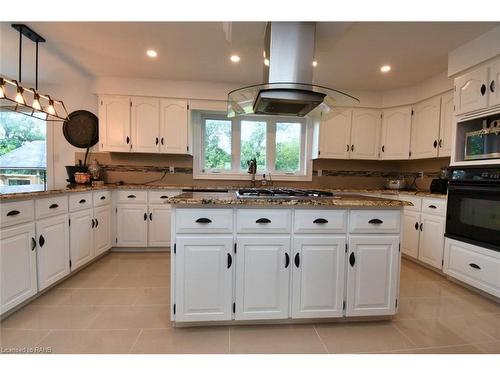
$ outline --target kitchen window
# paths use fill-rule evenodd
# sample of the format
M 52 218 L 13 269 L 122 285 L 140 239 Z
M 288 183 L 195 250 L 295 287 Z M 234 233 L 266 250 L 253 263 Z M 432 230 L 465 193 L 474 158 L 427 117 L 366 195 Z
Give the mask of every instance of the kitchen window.
M 194 136 L 194 178 L 201 179 L 249 179 L 248 168 L 248 161 L 254 158 L 257 162 L 257 179 L 261 179 L 265 175 L 266 179 L 277 180 L 311 180 L 311 158 L 306 156 L 310 154 L 308 146 L 308 126 L 307 119 L 292 117 L 260 116 L 245 116 L 229 119 L 222 114 L 217 113 L 198 113 L 193 116 Z

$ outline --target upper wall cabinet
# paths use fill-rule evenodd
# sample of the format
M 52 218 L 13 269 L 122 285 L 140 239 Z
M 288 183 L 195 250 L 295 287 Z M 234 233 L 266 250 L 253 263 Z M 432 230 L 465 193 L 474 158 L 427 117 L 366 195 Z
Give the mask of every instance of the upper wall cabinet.
M 382 129 L 381 152 L 381 159 L 386 160 L 397 160 L 406 159 L 409 157 L 411 128 L 411 106 L 404 106 L 406 107 L 401 107 L 384 110 L 382 116 Z
M 381 113 L 379 110 L 363 109 L 354 109 L 353 111 L 352 120 L 350 158 L 355 159 L 379 159 L 379 147 L 381 128 Z
M 488 86 L 489 92 L 489 105 L 492 106 L 496 105 L 500 105 L 500 59 L 494 63 L 490 65 Z
M 99 131 L 102 151 L 117 152 L 129 152 L 131 147 L 130 118 L 130 100 L 128 97 L 114 96 L 107 96 L 100 98 L 99 113 Z
M 160 153 L 185 154 L 189 153 L 188 136 L 188 101 L 184 100 L 136 97 L 104 96 L 100 98 L 99 123 L 101 139 L 101 150 L 113 152 Z
M 177 100 L 163 99 L 160 103 L 160 152 L 174 154 L 185 154 L 189 152 L 188 139 L 188 102 L 185 100 Z
M 136 98 L 131 98 L 131 124 L 132 144 L 131 151 L 133 152 L 150 153 L 157 153 L 159 149 L 160 138 L 159 99 L 138 97 Z
M 431 158 L 438 156 L 438 146 L 440 122 L 440 115 L 441 97 L 435 97 L 415 105 L 412 120 L 411 151 L 410 159 Z
M 349 159 L 351 130 L 352 110 L 350 109 L 338 109 L 333 111 L 328 120 L 322 121 L 320 125 L 319 146 L 318 157 L 322 158 L 343 159 Z
M 454 120 L 454 96 L 452 92 L 450 92 L 441 96 L 441 114 L 439 135 L 438 148 L 438 156 L 443 157 L 450 156 L 451 154 L 452 131 L 452 127 Z

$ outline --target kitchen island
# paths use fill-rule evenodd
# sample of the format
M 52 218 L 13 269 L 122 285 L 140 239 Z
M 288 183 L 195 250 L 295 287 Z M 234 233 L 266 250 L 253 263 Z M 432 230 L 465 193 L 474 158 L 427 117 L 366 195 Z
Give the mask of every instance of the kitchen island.
M 354 319 L 375 320 L 392 317 L 397 312 L 399 285 L 401 216 L 403 207 L 412 204 L 403 201 L 355 195 L 280 198 L 266 197 L 241 198 L 235 192 L 221 193 L 203 193 L 189 192 L 168 199 L 172 207 L 172 231 L 173 245 L 171 261 L 171 320 L 174 326 L 214 324 L 285 323 Z

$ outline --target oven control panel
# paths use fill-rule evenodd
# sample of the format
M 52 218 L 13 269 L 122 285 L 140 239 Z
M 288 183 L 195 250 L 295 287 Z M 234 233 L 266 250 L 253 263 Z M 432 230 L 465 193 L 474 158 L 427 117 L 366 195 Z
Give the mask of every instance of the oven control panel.
M 493 168 L 463 168 L 451 169 L 449 172 L 449 181 L 460 182 L 460 181 L 467 182 L 483 182 L 500 183 L 500 168 L 497 167 Z

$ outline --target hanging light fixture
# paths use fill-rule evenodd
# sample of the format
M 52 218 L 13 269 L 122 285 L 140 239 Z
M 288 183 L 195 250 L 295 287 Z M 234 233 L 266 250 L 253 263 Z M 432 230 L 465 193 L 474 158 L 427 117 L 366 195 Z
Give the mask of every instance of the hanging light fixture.
M 19 77 L 18 81 L 8 78 L 4 76 L 0 76 L 0 110 L 5 109 L 47 121 L 65 121 L 69 119 L 67 111 L 62 101 L 53 99 L 48 95 L 38 93 L 38 44 L 46 41 L 45 39 L 24 24 L 12 24 L 11 26 L 19 32 Z M 26 88 L 21 85 L 22 79 L 22 45 L 23 35 L 36 44 L 35 67 L 35 88 Z

